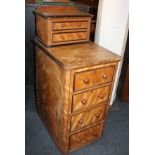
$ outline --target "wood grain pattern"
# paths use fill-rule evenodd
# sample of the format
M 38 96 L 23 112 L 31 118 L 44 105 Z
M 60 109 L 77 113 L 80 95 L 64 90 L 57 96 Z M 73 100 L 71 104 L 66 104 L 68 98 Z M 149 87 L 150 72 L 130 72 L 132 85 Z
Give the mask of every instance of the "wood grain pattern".
M 111 87 L 110 85 L 106 86 L 103 86 L 105 87 L 95 89 L 81 93 L 79 93 L 73 96 L 73 112 L 78 111 L 84 109 L 88 107 L 90 107 L 94 105 L 98 105 L 104 103 L 106 101 L 108 101 Z
M 71 136 L 70 137 L 70 150 L 72 151 L 86 145 L 99 138 L 100 136 L 101 125 L 97 125 L 94 127 L 92 127 L 88 129 L 77 133 Z
M 63 33 L 57 34 L 53 34 L 53 38 L 52 36 L 53 40 L 53 43 L 70 43 L 70 41 L 72 41 L 76 42 L 80 40 L 80 41 L 88 39 L 87 38 L 87 32 L 71 32 L 69 33 Z
M 40 7 L 35 11 L 36 19 L 36 34 L 40 41 L 44 43 L 44 45 L 49 46 L 60 45 L 79 42 L 84 42 L 89 41 L 90 31 L 91 15 L 86 14 L 85 16 L 83 12 L 83 17 L 74 16 L 74 12 L 76 12 L 76 14 L 80 13 L 78 10 L 73 7 L 63 6 L 57 6 L 53 7 L 51 6 L 49 7 Z M 67 15 L 68 13 L 68 17 L 64 17 L 64 15 L 65 11 Z M 82 30 L 83 28 L 84 32 L 78 32 Z M 59 12 L 63 12 L 63 14 L 59 14 L 61 13 Z M 64 18 L 60 18 L 61 17 L 63 17 Z M 67 9 L 68 7 L 68 11 Z
M 71 121 L 71 132 L 72 132 L 81 128 L 87 127 L 87 126 L 96 122 L 102 121 L 104 117 L 104 115 L 106 108 L 106 104 L 103 104 L 103 105 L 96 108 L 94 108 L 85 112 L 79 113 L 81 114 L 74 115 L 72 116 Z
M 105 124 L 105 121 L 109 106 L 109 100 L 110 100 L 118 64 L 120 57 L 97 45 L 93 43 L 88 43 L 76 45 L 60 46 L 59 47 L 47 48 L 37 40 L 34 40 L 35 45 L 36 73 L 36 89 L 37 109 L 39 114 L 46 125 L 53 139 L 58 146 L 61 152 L 64 154 L 77 149 L 88 144 L 97 139 L 101 136 L 102 131 L 103 127 L 103 121 Z M 90 76 L 97 80 L 97 84 L 95 81 L 90 87 L 81 88 L 75 91 L 75 83 L 80 81 L 77 79 L 85 77 L 85 73 L 89 73 L 89 78 Z M 106 73 L 107 77 L 102 82 L 101 78 Z M 85 59 L 85 61 L 82 65 L 80 62 Z M 90 74 L 95 71 L 95 74 Z M 75 77 L 79 77 L 76 79 Z M 100 83 L 98 86 L 98 82 Z
M 52 26 L 54 31 L 68 30 L 69 28 L 69 30 L 76 29 L 87 29 L 89 25 L 87 24 L 89 24 L 88 21 L 80 21 L 82 22 L 76 21 L 67 21 L 61 22 L 63 21 L 59 22 L 53 22 L 53 26 Z
M 38 108 L 39 108 L 38 112 L 42 111 L 41 116 L 48 128 L 50 133 L 52 136 L 55 142 L 60 148 L 60 150 L 64 150 L 68 151 L 67 143 L 67 139 L 65 136 L 67 135 L 67 131 L 62 129 L 65 127 L 65 122 L 67 111 L 65 104 L 68 104 L 64 101 L 68 100 L 66 95 L 68 94 L 69 90 L 68 86 L 66 83 L 66 77 L 67 79 L 66 74 L 63 70 L 42 51 L 37 46 L 36 49 L 36 62 L 37 66 L 36 70 L 37 76 L 39 78 L 37 82 L 37 92 L 39 92 L 38 96 L 36 97 L 39 97 L 37 101 L 43 101 L 40 103 L 41 102 L 36 103 L 39 104 Z M 64 139 L 60 139 L 60 137 L 65 137 Z
M 51 23 L 50 19 L 46 19 L 41 16 L 36 16 L 36 36 L 41 39 L 42 42 L 48 46 L 50 46 L 52 42 L 51 41 Z
M 60 46 L 48 48 L 46 47 L 40 42 L 36 39 L 35 39 L 32 41 L 36 44 L 53 59 L 65 70 L 79 69 L 78 70 L 78 72 L 82 71 L 96 68 L 109 66 L 116 65 L 121 59 L 121 57 L 100 46 L 92 42 L 88 43 L 84 43 L 71 45 L 65 46 Z
M 113 78 L 114 66 L 109 67 L 103 68 L 87 71 L 78 73 L 75 74 L 75 82 L 74 89 L 75 91 L 78 90 L 87 88 L 98 85 L 104 83 L 106 83 L 111 82 Z

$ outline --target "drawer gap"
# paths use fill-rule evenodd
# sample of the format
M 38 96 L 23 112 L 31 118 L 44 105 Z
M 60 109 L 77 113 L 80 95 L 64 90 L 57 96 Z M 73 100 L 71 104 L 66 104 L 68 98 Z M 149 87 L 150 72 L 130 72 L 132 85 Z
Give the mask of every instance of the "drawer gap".
M 100 84 L 92 87 L 85 88 L 80 90 L 74 90 L 74 92 L 72 94 L 74 95 L 86 92 L 92 90 L 106 86 L 113 84 L 112 83 L 112 81 L 104 84 Z
M 90 107 L 88 107 L 83 110 L 81 110 L 74 112 L 71 113 L 70 116 L 76 115 L 89 110 L 99 107 L 105 105 L 107 106 L 109 101 L 110 100 L 103 102 L 99 104 L 93 105 Z
M 92 124 L 87 126 L 87 127 L 82 128 L 69 133 L 69 136 L 82 131 L 88 129 L 97 125 L 102 124 L 100 125 L 104 124 L 105 120 L 101 120 L 103 121 L 96 122 Z

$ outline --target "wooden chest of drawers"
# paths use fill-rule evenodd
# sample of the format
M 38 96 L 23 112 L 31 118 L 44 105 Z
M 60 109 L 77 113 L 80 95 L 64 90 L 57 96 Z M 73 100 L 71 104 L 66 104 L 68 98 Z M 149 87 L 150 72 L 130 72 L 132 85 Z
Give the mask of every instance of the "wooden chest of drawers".
M 36 35 L 41 42 L 45 45 L 48 46 L 60 45 L 67 44 L 84 42 L 88 42 L 89 41 L 90 27 L 92 15 L 85 13 L 79 12 L 75 7 L 71 6 L 61 6 L 53 7 L 55 6 L 51 6 L 49 7 L 41 7 L 37 8 L 35 12 L 36 18 Z
M 62 153 L 67 153 L 71 151 L 75 150 L 92 142 L 96 140 L 100 137 L 105 124 L 105 120 L 109 105 L 109 101 L 110 99 L 116 72 L 118 64 L 121 58 L 120 57 L 101 47 L 94 43 L 88 43 L 54 47 L 50 48 L 45 47 L 44 45 L 37 40 L 34 40 L 35 47 L 36 69 L 36 85 L 37 105 L 37 109 L 42 119 L 46 125 L 53 139 L 58 146 Z

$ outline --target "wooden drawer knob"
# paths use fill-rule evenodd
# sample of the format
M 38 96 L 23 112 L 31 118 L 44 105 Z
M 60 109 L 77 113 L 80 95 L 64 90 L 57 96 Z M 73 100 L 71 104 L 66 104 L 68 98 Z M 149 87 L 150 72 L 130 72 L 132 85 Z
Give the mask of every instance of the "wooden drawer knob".
M 89 79 L 85 79 L 82 81 L 86 84 L 89 84 L 90 83 Z
M 87 100 L 86 99 L 82 99 L 81 102 L 84 106 L 87 102 Z
M 79 124 L 83 124 L 85 122 L 83 120 L 79 120 Z
M 78 38 L 81 39 L 82 39 L 82 35 L 80 34 L 78 34 Z
M 94 115 L 97 117 L 95 118 L 99 118 L 100 116 L 100 114 L 98 113 Z
M 108 76 L 105 74 L 101 77 L 104 79 L 107 79 Z
M 94 132 L 92 132 L 92 135 L 95 137 L 97 137 L 97 134 Z
M 63 41 L 65 38 L 62 34 L 60 37 Z
M 102 94 L 101 94 L 97 96 L 101 99 L 103 99 L 104 95 Z
M 66 26 L 65 25 L 63 22 L 61 25 L 62 28 Z
M 76 24 L 79 26 L 77 27 L 81 27 L 81 23 Z
M 79 137 L 77 140 L 78 143 L 81 143 L 81 139 Z

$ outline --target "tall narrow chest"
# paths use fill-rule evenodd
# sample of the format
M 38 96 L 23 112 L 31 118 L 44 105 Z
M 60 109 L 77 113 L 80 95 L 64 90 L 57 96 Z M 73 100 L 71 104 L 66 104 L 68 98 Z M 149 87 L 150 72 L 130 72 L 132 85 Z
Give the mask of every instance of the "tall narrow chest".
M 83 43 L 68 45 L 62 45 L 60 46 L 47 48 L 44 44 L 35 39 L 33 41 L 35 45 L 36 73 L 36 85 L 37 107 L 38 112 L 48 129 L 50 134 L 62 153 L 67 153 L 73 151 L 86 145 L 100 138 L 102 134 L 104 128 L 110 100 L 118 64 L 121 59 L 119 56 L 111 52 L 106 49 L 101 47 L 96 44 L 91 42 L 87 43 Z

